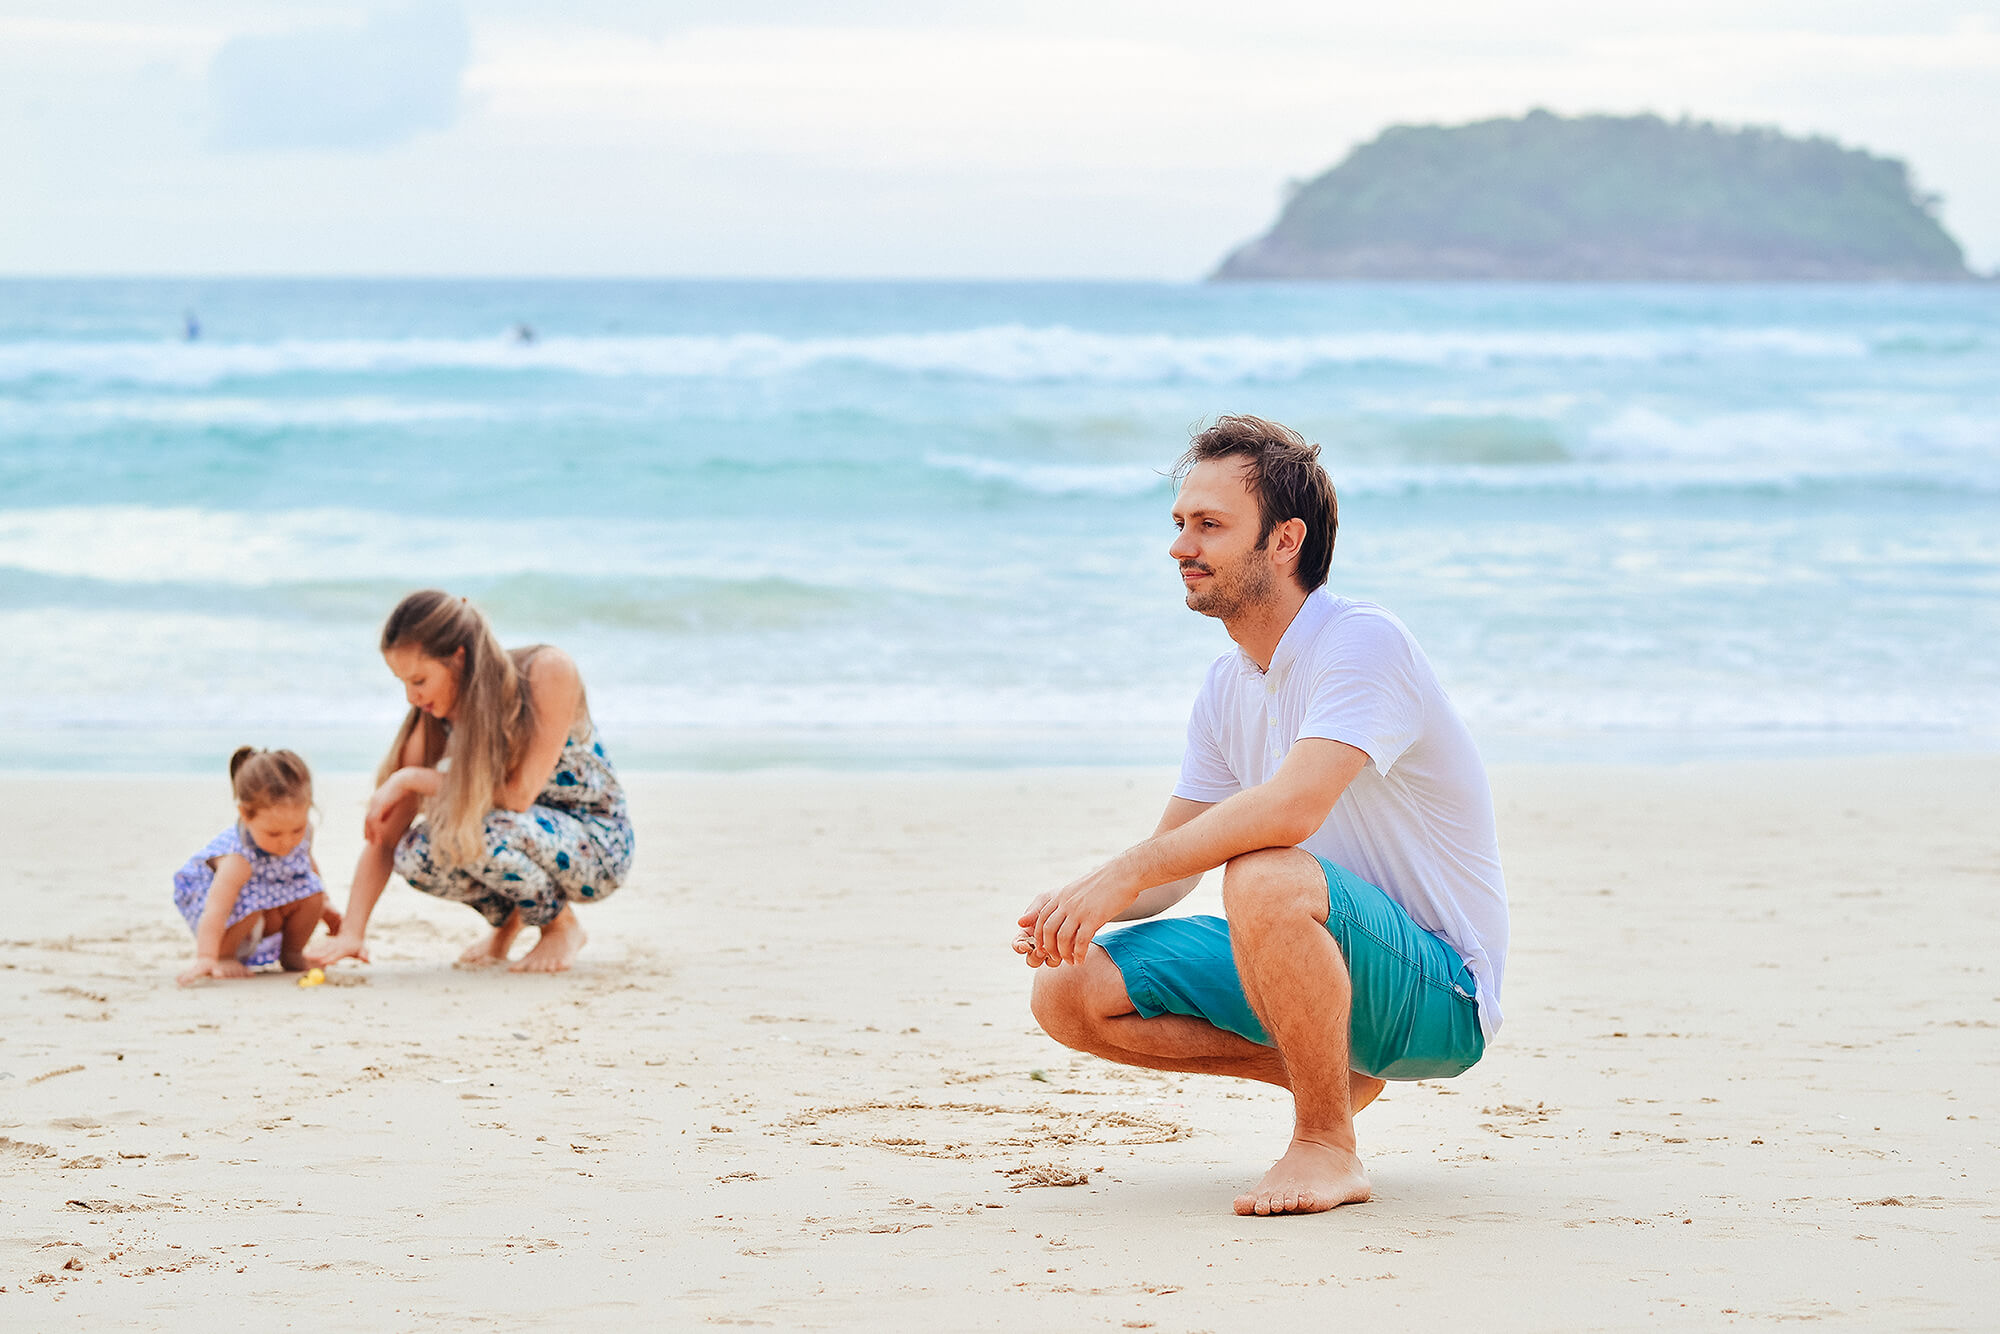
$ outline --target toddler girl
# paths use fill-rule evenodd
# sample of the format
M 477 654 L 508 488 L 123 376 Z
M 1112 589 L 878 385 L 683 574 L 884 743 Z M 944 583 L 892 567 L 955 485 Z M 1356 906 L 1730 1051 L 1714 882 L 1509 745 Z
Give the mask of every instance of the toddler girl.
M 174 876 L 174 903 L 196 935 L 195 963 L 177 978 L 183 986 L 204 977 L 241 978 L 276 959 L 289 971 L 304 970 L 303 947 L 322 918 L 336 931 L 341 919 L 326 903 L 321 879 L 311 852 L 311 776 L 304 761 L 291 750 L 265 751 L 244 745 L 232 755 L 229 766 L 239 819 L 186 863 Z

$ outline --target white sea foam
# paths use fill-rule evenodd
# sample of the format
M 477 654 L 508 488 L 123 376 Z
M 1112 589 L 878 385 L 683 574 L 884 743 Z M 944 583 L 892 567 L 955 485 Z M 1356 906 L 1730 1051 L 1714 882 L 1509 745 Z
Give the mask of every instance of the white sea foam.
M 1610 454 L 1588 461 L 1560 464 L 1368 464 L 1333 461 L 1339 495 L 1349 499 L 1453 494 L 1584 496 L 1625 494 L 1662 495 L 1693 491 L 1789 490 L 1817 485 L 1868 485 L 1896 489 L 2000 494 L 2000 462 L 1977 454 L 1963 459 L 1836 452 L 1814 459 L 1734 453 L 1702 443 L 1686 457 L 1666 456 L 1623 458 Z M 1156 469 L 1142 465 L 1067 466 L 1020 463 L 978 457 L 932 455 L 925 462 L 935 469 L 1036 496 L 1124 499 L 1171 491 L 1172 483 Z
M 463 520 L 446 524 L 361 511 L 330 508 L 261 512 L 112 504 L 0 511 L 0 566 L 46 575 L 139 584 L 182 582 L 248 587 L 295 581 L 392 579 L 414 567 L 441 574 L 528 572 L 545 565 L 533 542 L 519 540 L 534 522 Z
M 323 428 L 397 426 L 450 422 L 490 422 L 520 415 L 520 409 L 480 403 L 400 400 L 379 395 L 296 399 L 203 395 L 199 396 L 142 396 L 34 402 L 0 401 L 0 426 L 41 428 L 53 423 L 154 423 L 181 426 L 218 426 L 263 428 Z
M 928 467 L 986 482 L 998 482 L 1040 495 L 1086 495 L 1121 497 L 1140 495 L 1165 488 L 1170 483 L 1158 468 L 1135 464 L 1084 465 L 1020 462 L 957 454 L 930 454 L 923 460 Z
M 1000 325 L 966 330 L 835 338 L 783 338 L 766 335 L 611 337 L 551 337 L 526 345 L 498 339 L 281 340 L 268 343 L 32 342 L 0 344 L 0 384 L 47 379 L 92 383 L 131 383 L 193 387 L 290 375 L 391 375 L 446 371 L 489 373 L 552 372 L 613 377 L 758 379 L 840 364 L 914 375 L 951 375 L 1009 382 L 1060 381 L 1237 383 L 1292 380 L 1322 368 L 1375 363 L 1438 367 L 1526 363 L 1737 361 L 1750 357 L 1849 360 L 1871 355 L 1866 338 L 1790 328 L 1560 331 L 1513 330 L 1359 331 L 1297 336 L 1113 334 L 1055 326 Z
M 541 519 L 444 519 L 338 508 L 256 511 L 117 505 L 0 510 L 0 565 L 38 574 L 132 584 L 185 583 L 247 588 L 315 582 L 353 583 L 507 577 L 564 569 L 574 536 L 572 523 Z M 594 557 L 601 569 L 639 572 L 673 568 L 670 557 L 646 525 L 604 523 L 593 526 Z
M 1990 651 L 2000 601 L 1998 340 L 1949 294 L 1897 292 L 1833 302 L 1719 289 L 1678 305 L 1610 289 L 1508 315 L 1480 295 L 1409 300 L 1373 292 L 1271 294 L 1273 315 L 1097 293 L 1088 319 L 1157 333 L 1091 332 L 1056 323 L 1082 304 L 1007 302 L 1022 322 L 891 335 L 810 337 L 810 310 L 772 315 L 774 334 L 714 334 L 697 298 L 674 312 L 689 336 L 406 338 L 394 313 L 345 320 L 351 339 L 0 344 L 0 728 L 44 738 L 210 727 L 233 743 L 350 726 L 368 763 L 400 701 L 372 646 L 381 615 L 404 589 L 434 583 L 480 600 L 509 639 L 547 638 L 576 653 L 614 746 L 622 730 L 759 731 L 875 738 L 960 728 L 1070 735 L 1124 727 L 1172 739 L 1222 629 L 1184 610 L 1166 549 L 1165 466 L 1187 420 L 1236 407 L 1276 414 L 1324 442 L 1347 508 L 1336 583 L 1394 606 L 1423 641 L 1484 744 L 1507 753 L 1509 737 L 1575 737 L 1571 756 L 1634 737 L 1994 737 L 2000 682 Z M 963 305 L 908 306 L 913 322 L 944 325 Z M 293 328 L 284 299 L 261 306 L 259 326 Z M 160 751 L 104 741 L 105 766 Z M 1891 501 L 1886 523 L 1857 515 L 1861 496 Z
M 808 579 L 804 586 L 922 597 L 950 591 L 950 579 L 930 533 L 883 533 L 865 550 L 832 550 L 812 531 L 771 532 L 762 523 L 592 519 L 588 526 L 588 567 L 578 569 L 579 521 L 574 517 L 448 518 L 341 508 L 250 511 L 109 504 L 0 510 L 0 571 L 138 586 L 181 584 L 247 589 L 306 585 L 411 587 L 539 576 L 658 580 L 670 588 L 710 583 L 751 589 L 763 581 Z M 979 552 L 961 552 L 960 563 L 977 563 Z
M 1857 464 L 1877 468 L 1927 460 L 2000 461 L 2000 421 L 1961 414 L 1928 413 L 1919 421 L 1910 420 L 1889 406 L 1806 413 L 1773 409 L 1674 417 L 1652 408 L 1630 407 L 1589 430 L 1579 457 L 1592 461 L 1649 462 L 1736 462 L 1757 465 L 1781 462 L 1808 469 L 1817 464 L 1844 469 Z
M 0 731 L 234 729 L 245 741 L 301 728 L 360 727 L 385 738 L 401 708 L 397 688 L 373 651 L 371 633 L 348 626 L 246 625 L 241 619 L 207 614 L 63 612 L 0 612 L 0 667 L 12 684 L 0 700 Z M 1135 661 L 1116 685 L 1024 683 L 1003 656 L 962 659 L 953 673 L 916 679 L 897 671 L 850 681 L 809 673 L 781 679 L 744 681 L 712 662 L 662 671 L 663 658 L 631 638 L 583 634 L 562 639 L 586 668 L 595 712 L 616 749 L 622 733 L 643 729 L 772 729 L 827 738 L 888 729 L 993 728 L 1060 732 L 1097 727 L 1177 737 L 1210 652 L 1185 640 L 1166 653 Z M 1919 671 L 1928 689 L 1881 679 L 1856 681 L 1814 676 L 1790 662 L 1783 673 L 1707 671 L 1694 674 L 1649 660 L 1643 636 L 1622 653 L 1537 679 L 1461 657 L 1449 663 L 1453 698 L 1482 739 L 1595 736 L 1594 754 L 1626 741 L 1902 735 L 1902 744 L 1945 744 L 1968 738 L 1999 740 L 2000 686 L 1989 674 L 1942 689 Z M 125 645 L 143 639 L 156 670 L 136 677 L 129 669 Z

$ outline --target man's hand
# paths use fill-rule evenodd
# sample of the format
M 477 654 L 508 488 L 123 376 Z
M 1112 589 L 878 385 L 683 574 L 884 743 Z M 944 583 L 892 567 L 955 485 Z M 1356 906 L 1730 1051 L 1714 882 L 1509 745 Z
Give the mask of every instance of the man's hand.
M 1029 967 L 1055 967 L 1064 962 L 1082 963 L 1096 934 L 1107 922 L 1133 920 L 1156 915 L 1182 900 L 1200 880 L 1200 871 L 1146 886 L 1144 851 L 1149 844 L 1187 823 L 1208 808 L 1208 804 L 1172 796 L 1151 840 L 1119 856 L 1107 865 L 1061 889 L 1038 896 L 1017 922 L 1021 929 L 1012 946 Z M 1067 931 L 1071 950 L 1065 955 L 1060 942 Z
M 1039 895 L 1017 922 L 1023 930 L 1014 947 L 1031 967 L 1082 963 L 1095 933 L 1132 905 L 1142 887 L 1122 870 L 1123 856 L 1060 889 Z
M 1025 963 L 1030 967 L 1055 966 L 1056 961 L 1041 952 L 1035 945 L 1033 934 L 1027 930 L 1022 930 L 1016 937 L 1013 943 L 1013 948 L 1016 953 L 1023 956 Z

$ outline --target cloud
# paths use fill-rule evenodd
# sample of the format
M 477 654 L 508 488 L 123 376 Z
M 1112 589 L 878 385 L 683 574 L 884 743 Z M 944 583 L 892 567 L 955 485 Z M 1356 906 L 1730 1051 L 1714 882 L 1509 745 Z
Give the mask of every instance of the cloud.
M 461 82 L 470 54 L 470 35 L 461 7 L 446 0 L 422 0 L 402 8 L 380 12 L 359 28 L 320 28 L 233 37 L 217 52 L 209 71 L 213 147 L 242 150 L 366 150 L 395 146 L 424 131 L 450 128 L 458 114 Z

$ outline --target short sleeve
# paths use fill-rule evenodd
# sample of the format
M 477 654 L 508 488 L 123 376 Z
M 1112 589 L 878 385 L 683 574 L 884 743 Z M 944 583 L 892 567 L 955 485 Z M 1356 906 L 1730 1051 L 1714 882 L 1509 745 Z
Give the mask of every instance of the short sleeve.
M 1212 682 L 1198 694 L 1190 716 L 1180 776 L 1173 793 L 1176 797 L 1207 803 L 1219 802 L 1238 792 L 1241 786 L 1228 764 L 1222 747 L 1215 713 Z
M 1329 629 L 1315 657 L 1312 691 L 1297 739 L 1318 738 L 1343 742 L 1365 752 L 1378 772 L 1385 775 L 1422 733 L 1423 707 L 1414 653 L 1406 636 L 1395 622 L 1377 616 L 1349 616 Z

